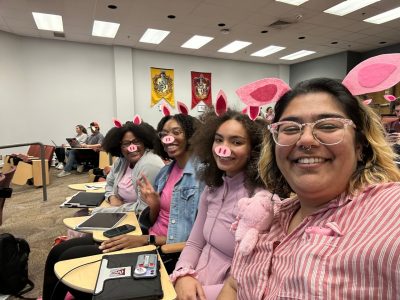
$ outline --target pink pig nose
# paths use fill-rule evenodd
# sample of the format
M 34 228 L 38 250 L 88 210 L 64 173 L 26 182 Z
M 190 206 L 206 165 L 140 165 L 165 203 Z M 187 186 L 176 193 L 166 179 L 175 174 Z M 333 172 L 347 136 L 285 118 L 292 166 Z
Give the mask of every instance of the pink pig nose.
M 224 146 L 217 146 L 214 151 L 215 151 L 215 152 L 218 156 L 225 157 L 229 157 L 231 155 L 231 151 L 228 147 Z
M 174 142 L 175 140 L 175 138 L 173 136 L 169 135 L 165 136 L 160 140 L 165 144 L 170 144 Z
M 126 149 L 130 152 L 134 152 L 138 150 L 136 149 L 138 149 L 136 145 L 132 144 Z

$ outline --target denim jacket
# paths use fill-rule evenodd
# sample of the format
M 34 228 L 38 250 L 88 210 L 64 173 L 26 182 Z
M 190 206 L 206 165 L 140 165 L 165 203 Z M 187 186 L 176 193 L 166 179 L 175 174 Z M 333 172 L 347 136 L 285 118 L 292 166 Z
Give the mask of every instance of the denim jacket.
M 181 178 L 174 187 L 170 206 L 170 211 L 168 229 L 167 239 L 166 243 L 174 243 L 186 241 L 192 228 L 196 217 L 200 195 L 205 187 L 204 183 L 196 179 L 196 172 L 197 164 L 191 159 L 189 159 L 184 168 L 183 173 Z M 156 177 L 154 186 L 156 191 L 161 194 L 171 171 L 176 161 L 173 161 L 172 163 L 162 168 Z

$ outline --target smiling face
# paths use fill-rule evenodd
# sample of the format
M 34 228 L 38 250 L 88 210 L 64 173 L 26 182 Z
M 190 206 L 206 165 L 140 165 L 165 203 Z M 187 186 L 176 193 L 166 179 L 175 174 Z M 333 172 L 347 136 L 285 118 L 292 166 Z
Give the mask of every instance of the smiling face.
M 187 141 L 185 137 L 184 131 L 177 121 L 174 119 L 169 119 L 164 125 L 162 131 L 166 133 L 169 136 L 171 136 L 175 139 L 170 143 L 163 143 L 164 149 L 170 158 L 177 159 L 181 158 L 186 156 L 187 152 Z
M 251 148 L 250 139 L 246 130 L 241 123 L 235 120 L 228 120 L 221 125 L 217 130 L 215 135 L 214 142 L 212 147 L 213 155 L 219 169 L 225 172 L 227 176 L 232 177 L 242 171 L 243 171 L 250 156 Z M 216 152 L 219 152 L 220 146 L 226 146 L 230 151 L 229 156 L 223 155 L 217 155 Z
M 134 134 L 129 131 L 124 134 L 124 135 L 121 141 L 121 151 L 125 159 L 129 161 L 131 167 L 133 167 L 137 162 L 143 155 L 145 151 L 144 144 L 136 138 Z M 132 152 L 129 151 L 129 147 L 133 144 L 137 146 L 137 150 Z
M 280 170 L 291 187 L 298 195 L 300 200 L 310 201 L 310 203 L 321 204 L 325 203 L 341 193 L 346 189 L 351 176 L 356 168 L 357 162 L 361 148 L 355 141 L 355 130 L 350 126 L 345 127 L 343 141 L 338 144 L 329 146 L 321 144 L 314 139 L 310 126 L 304 126 L 303 133 L 297 143 L 291 146 L 282 146 L 276 145 L 275 152 L 277 164 Z M 299 123 L 314 122 L 323 118 L 329 117 L 349 118 L 339 104 L 333 98 L 330 94 L 322 92 L 316 92 L 297 96 L 287 106 L 279 120 L 280 121 L 288 120 L 295 121 Z

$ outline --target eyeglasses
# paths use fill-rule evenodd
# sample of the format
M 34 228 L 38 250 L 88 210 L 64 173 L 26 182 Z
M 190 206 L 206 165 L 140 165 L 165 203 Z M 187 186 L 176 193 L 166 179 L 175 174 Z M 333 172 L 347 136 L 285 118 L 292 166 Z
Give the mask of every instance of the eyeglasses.
M 303 128 L 308 124 L 311 128 L 313 137 L 320 143 L 326 145 L 333 145 L 338 144 L 343 141 L 345 129 L 348 126 L 356 127 L 352 120 L 341 118 L 326 118 L 310 123 L 305 123 L 301 124 L 293 121 L 284 121 L 273 123 L 267 127 L 272 134 L 275 143 L 281 146 L 290 146 L 295 144 L 300 138 L 303 133 Z
M 138 146 L 138 147 L 142 145 L 142 143 L 140 141 L 136 140 L 132 140 L 130 141 L 122 141 L 121 143 L 121 147 L 123 148 L 127 148 L 132 144 Z
M 173 128 L 169 131 L 164 130 L 158 133 L 159 138 L 161 139 L 166 136 L 169 135 L 174 135 L 172 136 L 177 137 L 183 133 L 183 130 L 180 128 Z

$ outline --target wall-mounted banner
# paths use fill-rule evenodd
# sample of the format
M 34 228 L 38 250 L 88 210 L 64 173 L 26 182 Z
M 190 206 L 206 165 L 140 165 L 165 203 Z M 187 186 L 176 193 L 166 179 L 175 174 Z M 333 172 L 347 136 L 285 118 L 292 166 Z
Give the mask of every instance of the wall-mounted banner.
M 212 105 L 211 80 L 211 73 L 196 72 L 192 71 L 191 74 L 192 95 L 192 99 L 191 108 L 192 109 L 201 101 L 203 101 L 206 105 L 210 106 Z
M 164 99 L 171 105 L 169 106 L 175 107 L 174 92 L 174 69 L 167 69 L 155 68 L 151 67 L 151 108 L 161 100 Z

